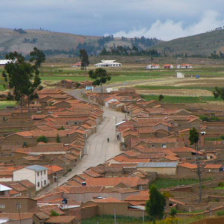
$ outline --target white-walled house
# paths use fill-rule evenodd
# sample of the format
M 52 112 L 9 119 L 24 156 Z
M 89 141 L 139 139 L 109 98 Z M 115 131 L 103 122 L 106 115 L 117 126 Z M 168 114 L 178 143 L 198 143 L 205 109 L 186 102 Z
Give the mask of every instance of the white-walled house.
M 17 170 L 13 172 L 13 181 L 29 180 L 31 183 L 35 184 L 36 188 L 36 191 L 38 191 L 47 186 L 49 182 L 48 179 L 48 168 L 38 165 L 32 165 L 21 169 Z
M 116 62 L 116 60 L 101 60 L 101 62 L 96 64 L 95 63 L 95 67 L 120 67 L 123 65 L 120 63 Z
M 5 65 L 12 62 L 12 60 L 5 59 L 1 59 L 0 61 L 0 65 Z
M 160 69 L 160 65 L 158 64 L 150 64 L 146 66 L 146 69 L 149 70 Z

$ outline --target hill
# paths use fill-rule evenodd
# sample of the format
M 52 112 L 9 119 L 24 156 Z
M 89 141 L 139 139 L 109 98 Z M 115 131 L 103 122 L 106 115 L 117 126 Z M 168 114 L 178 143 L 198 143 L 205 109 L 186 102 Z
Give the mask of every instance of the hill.
M 141 49 L 146 49 L 159 43 L 159 40 L 155 39 L 139 38 L 134 38 L 130 39 L 126 38 L 115 38 L 112 36 L 105 37 L 89 36 L 84 36 L 65 33 L 52 32 L 48 31 L 40 30 L 6 29 L 0 28 L 0 57 L 4 57 L 5 54 L 12 51 L 17 51 L 26 55 L 35 47 L 36 47 L 44 51 L 47 56 L 71 56 L 78 55 L 81 48 L 85 48 L 90 55 L 96 55 L 100 53 L 104 48 L 109 49 L 116 46 L 131 47 L 135 46 Z
M 172 40 L 159 43 L 155 48 L 156 49 L 163 55 L 183 56 L 186 54 L 189 56 L 203 56 L 201 57 L 210 56 L 215 50 L 217 53 L 221 52 L 219 51 L 224 52 L 224 29 L 219 29 L 221 30 L 217 30 L 197 35 Z

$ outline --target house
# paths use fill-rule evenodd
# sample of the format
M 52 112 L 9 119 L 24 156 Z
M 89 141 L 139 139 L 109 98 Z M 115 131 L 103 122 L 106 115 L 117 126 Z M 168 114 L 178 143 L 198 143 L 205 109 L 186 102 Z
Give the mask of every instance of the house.
M 160 65 L 158 64 L 150 64 L 146 66 L 146 69 L 149 70 L 160 69 Z
M 95 67 L 120 67 L 123 65 L 120 63 L 116 62 L 116 60 L 101 60 L 101 62 L 96 64 L 95 63 Z
M 12 62 L 12 60 L 3 59 L 1 60 L 0 61 L 0 66 L 3 66 L 7 64 Z
M 0 213 L 20 213 L 31 212 L 35 210 L 37 205 L 37 201 L 28 197 L 0 197 Z
M 42 166 L 36 165 L 33 165 L 17 170 L 13 172 L 13 181 L 28 180 L 36 186 L 36 191 L 38 191 L 47 186 L 49 182 L 48 179 L 48 168 Z
M 73 67 L 81 67 L 81 61 L 77 62 L 76 63 L 71 66 Z
M 164 69 L 173 69 L 175 67 L 171 64 L 165 64 L 164 67 Z
M 146 163 L 140 163 L 137 165 L 137 169 L 140 170 L 147 172 L 156 172 L 157 174 L 166 175 L 176 175 L 177 170 L 178 162 L 150 162 Z

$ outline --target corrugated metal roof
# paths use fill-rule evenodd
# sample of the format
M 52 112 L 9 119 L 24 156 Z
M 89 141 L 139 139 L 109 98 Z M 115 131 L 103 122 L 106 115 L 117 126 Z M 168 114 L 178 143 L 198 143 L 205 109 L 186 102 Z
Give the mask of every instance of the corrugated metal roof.
M 38 171 L 49 170 L 47 168 L 39 165 L 32 165 L 25 168 L 29 169 L 34 170 L 36 171 Z
M 136 166 L 139 168 L 142 167 L 140 168 L 145 167 L 151 167 L 155 168 L 166 167 L 171 167 L 169 168 L 175 167 L 173 168 L 177 167 L 178 163 L 179 162 L 149 162 L 147 163 L 140 163 Z
M 10 188 L 4 185 L 0 184 L 0 192 L 7 191 L 13 190 L 11 189 L 13 188 Z

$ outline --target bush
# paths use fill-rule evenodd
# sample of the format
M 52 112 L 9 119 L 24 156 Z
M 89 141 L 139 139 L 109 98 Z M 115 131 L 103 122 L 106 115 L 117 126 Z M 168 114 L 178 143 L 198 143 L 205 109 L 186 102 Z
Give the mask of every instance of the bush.
M 40 136 L 39 138 L 38 136 L 37 142 L 42 142 L 47 143 L 48 142 L 48 138 L 45 136 Z
M 61 215 L 54 210 L 51 210 L 51 216 L 59 216 Z
M 223 216 L 224 215 L 224 211 L 219 211 L 215 214 L 217 214 L 217 216 Z
M 218 187 L 224 187 L 224 182 L 219 182 L 218 185 Z
M 173 217 L 175 217 L 177 213 L 177 209 L 176 208 L 172 208 L 170 212 L 170 216 Z
M 56 140 L 57 143 L 60 143 L 61 141 L 60 137 L 61 136 L 57 135 Z

